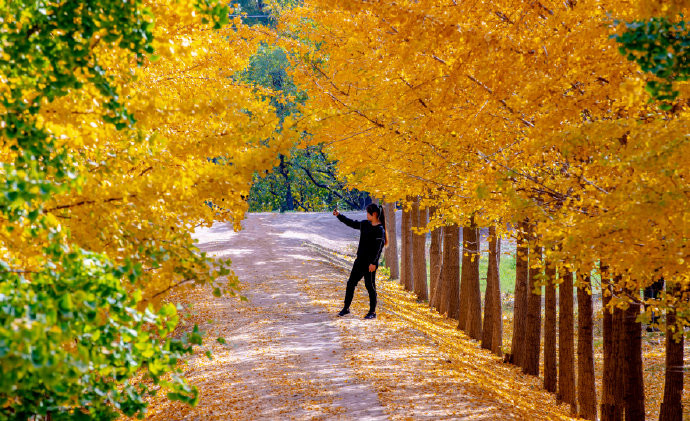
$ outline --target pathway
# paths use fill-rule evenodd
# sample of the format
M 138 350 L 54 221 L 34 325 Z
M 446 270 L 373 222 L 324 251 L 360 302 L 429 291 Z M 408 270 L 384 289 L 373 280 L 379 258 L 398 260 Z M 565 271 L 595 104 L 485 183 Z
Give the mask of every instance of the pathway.
M 184 374 L 201 389 L 202 397 L 196 408 L 161 400 L 153 403 L 147 419 L 339 419 L 350 420 L 417 419 L 552 419 L 560 415 L 559 409 L 549 413 L 550 395 L 536 391 L 536 382 L 521 376 L 467 339 L 461 338 L 444 345 L 437 329 L 447 329 L 442 335 L 460 335 L 443 319 L 434 315 L 390 282 L 379 281 L 383 299 L 377 320 L 362 320 L 369 303 L 362 283 L 358 289 L 352 314 L 344 319 L 334 317 L 341 305 L 346 273 L 327 263 L 314 252 L 313 243 L 323 250 L 353 251 L 359 233 L 338 222 L 332 215 L 323 213 L 281 214 L 249 214 L 240 233 L 235 233 L 229 224 L 218 224 L 195 233 L 201 249 L 216 257 L 230 258 L 248 301 L 241 301 L 233 297 L 214 298 L 206 288 L 180 292 L 171 299 L 184 305 L 187 327 L 197 323 L 206 334 L 205 345 L 188 363 Z M 507 384 L 503 393 L 499 384 L 506 375 L 527 383 L 517 388 Z M 487 367 L 495 366 L 500 374 L 485 373 Z M 203 355 L 206 350 L 212 351 L 213 360 Z M 351 217 L 364 218 L 364 213 L 351 213 Z M 214 342 L 217 337 L 225 338 L 226 344 Z M 533 392 L 540 396 L 535 402 Z

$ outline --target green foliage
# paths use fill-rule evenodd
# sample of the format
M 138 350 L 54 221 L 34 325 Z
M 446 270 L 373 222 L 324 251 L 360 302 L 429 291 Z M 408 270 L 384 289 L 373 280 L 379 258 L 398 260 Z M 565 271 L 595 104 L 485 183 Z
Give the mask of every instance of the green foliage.
M 503 253 L 500 257 L 499 266 L 499 274 L 501 294 L 514 294 L 515 278 L 516 262 L 514 254 Z M 486 285 L 486 276 L 488 264 L 488 254 L 483 252 L 479 260 L 480 274 L 480 290 L 483 295 L 485 293 Z
M 296 105 L 303 102 L 306 98 L 305 92 L 299 91 L 291 79 L 287 74 L 287 69 L 289 65 L 287 55 L 283 49 L 269 46 L 262 46 L 258 52 L 253 56 L 249 65 L 245 71 L 236 76 L 239 80 L 253 83 L 270 90 L 270 97 L 271 103 L 275 108 L 278 115 L 282 118 L 288 115 L 296 113 Z
M 81 89 L 88 83 L 109 99 L 103 106 L 104 119 L 122 129 L 134 121 L 117 99 L 110 79 L 99 65 L 92 51 L 97 43 L 107 43 L 128 49 L 139 59 L 153 51 L 151 45 L 151 18 L 138 2 L 122 2 L 114 0 L 101 0 L 87 3 L 73 2 L 50 3 L 27 1 L 12 1 L 1 13 L 0 48 L 8 59 L 0 61 L 0 75 L 10 82 L 10 89 L 0 92 L 0 103 L 5 110 L 0 116 L 3 123 L 0 127 L 0 137 L 13 143 L 12 148 L 17 154 L 14 164 L 3 164 L 4 183 L 0 184 L 0 208 L 12 221 L 29 215 L 31 206 L 40 206 L 40 201 L 54 193 L 66 189 L 77 177 L 68 171 L 70 161 L 66 151 L 56 150 L 54 140 L 49 132 L 38 124 L 37 116 L 42 104 L 67 94 L 70 90 Z M 96 38 L 96 32 L 106 33 L 102 38 Z
M 673 88 L 673 82 L 687 81 L 690 74 L 690 37 L 687 21 L 673 22 L 663 17 L 655 17 L 645 21 L 636 21 L 623 23 L 627 30 L 619 35 L 614 35 L 615 40 L 621 44 L 620 51 L 626 58 L 639 64 L 642 70 L 651 74 L 655 79 L 648 81 L 646 88 L 653 100 L 662 101 L 662 108 L 667 109 L 671 108 L 670 102 L 678 97 L 678 91 Z
M 232 3 L 235 13 L 243 15 L 242 20 L 244 24 L 251 26 L 258 25 L 275 28 L 277 24 L 279 15 L 276 7 L 280 8 L 293 6 L 302 2 L 299 0 L 276 0 L 268 2 L 264 0 L 240 0 Z
M 235 13 L 244 15 L 243 19 L 243 23 L 251 26 L 253 25 L 257 25 L 273 27 L 277 24 L 277 16 L 271 13 L 270 9 L 263 0 L 239 0 L 233 4 Z
M 178 339 L 167 337 L 178 323 L 177 311 L 170 303 L 155 313 L 149 308 L 142 312 L 136 310 L 141 298 L 139 293 L 132 294 L 123 287 L 120 279 L 133 272 L 134 264 L 115 267 L 103 256 L 83 251 L 66 252 L 56 248 L 52 255 L 61 257 L 57 266 L 48 264 L 38 272 L 27 274 L 14 272 L 4 264 L 0 292 L 0 363 L 4 369 L 0 383 L 0 419 L 27 419 L 34 415 L 49 416 L 53 419 L 117 419 L 120 412 L 129 416 L 138 414 L 146 408 L 145 396 L 156 393 L 161 386 L 166 387 L 171 398 L 194 404 L 197 400 L 197 391 L 180 378 L 175 366 L 182 356 L 191 352 L 191 344 L 201 342 L 198 328 L 191 336 Z M 142 374 L 141 381 L 131 381 L 136 374 Z
M 313 211 L 326 211 L 338 206 L 342 209 L 362 209 L 368 194 L 357 191 L 348 191 L 336 176 L 336 163 L 327 157 L 321 144 L 303 148 L 293 147 L 288 156 L 280 156 L 280 163 L 271 171 L 261 176 L 257 174 L 249 196 L 250 211 L 290 211 L 294 210 Z M 289 62 L 285 51 L 279 48 L 264 46 L 253 58 L 246 71 L 237 76 L 240 80 L 252 82 L 269 90 L 272 104 L 281 118 L 297 113 L 297 106 L 306 100 L 305 92 L 299 91 L 287 73 Z
M 289 157 L 284 158 L 278 166 L 262 176 L 256 175 L 254 183 L 250 191 L 249 200 L 250 211 L 283 211 L 290 210 L 313 211 L 328 211 L 337 207 L 343 210 L 358 210 L 363 209 L 369 196 L 366 192 L 346 189 L 344 183 L 338 180 L 336 173 L 336 162 L 328 158 L 320 144 L 303 148 L 293 148 Z M 292 203 L 286 203 L 289 199 Z

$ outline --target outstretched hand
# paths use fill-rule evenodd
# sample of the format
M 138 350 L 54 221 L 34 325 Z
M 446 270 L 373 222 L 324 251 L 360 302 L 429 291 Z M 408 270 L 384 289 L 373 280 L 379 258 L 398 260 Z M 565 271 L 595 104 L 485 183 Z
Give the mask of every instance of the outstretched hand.
M 337 210 L 333 210 L 333 214 L 334 216 L 338 216 L 340 214 L 338 210 L 336 209 Z

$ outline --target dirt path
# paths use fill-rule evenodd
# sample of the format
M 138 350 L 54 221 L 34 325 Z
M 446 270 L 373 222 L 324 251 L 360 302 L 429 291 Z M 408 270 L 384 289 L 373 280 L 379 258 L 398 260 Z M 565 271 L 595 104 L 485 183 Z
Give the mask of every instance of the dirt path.
M 318 257 L 305 241 L 328 249 L 352 252 L 359 232 L 346 227 L 329 214 L 249 214 L 240 233 L 234 233 L 229 225 L 219 224 L 196 233 L 200 248 L 215 256 L 231 259 L 248 301 L 241 301 L 233 297 L 213 298 L 208 290 L 200 289 L 178 293 L 173 299 L 185 307 L 187 327 L 197 323 L 206 334 L 203 350 L 189 360 L 184 374 L 200 389 L 202 396 L 198 407 L 191 408 L 161 400 L 154 402 L 149 413 L 149 419 L 445 419 L 561 419 L 561 413 L 535 408 L 530 396 L 509 400 L 497 385 L 505 373 L 493 377 L 483 365 L 499 364 L 494 357 L 477 349 L 477 355 L 463 356 L 463 352 L 474 353 L 476 347 L 468 341 L 470 351 L 458 350 L 456 340 L 448 348 L 428 327 L 444 323 L 416 303 L 412 297 L 381 280 L 382 299 L 378 320 L 362 320 L 368 303 L 362 284 L 358 289 L 352 315 L 346 318 L 335 318 L 344 293 L 345 273 Z M 536 389 L 528 381 L 523 393 Z M 217 337 L 225 337 L 225 345 L 214 341 Z M 206 350 L 212 351 L 213 360 L 203 355 Z M 543 405 L 553 404 L 545 393 Z M 506 391 L 521 391 L 507 384 Z M 352 213 L 350 217 L 363 218 L 363 214 Z M 410 312 L 423 312 L 411 319 Z M 456 335 L 451 326 L 449 335 Z

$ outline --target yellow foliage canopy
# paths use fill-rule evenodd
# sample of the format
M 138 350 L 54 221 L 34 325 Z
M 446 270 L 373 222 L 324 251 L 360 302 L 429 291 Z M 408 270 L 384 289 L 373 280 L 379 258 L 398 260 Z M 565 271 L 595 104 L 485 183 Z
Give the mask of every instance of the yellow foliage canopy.
M 438 206 L 440 223 L 467 223 L 472 215 L 479 224 L 504 226 L 528 218 L 535 223 L 550 258 L 588 273 L 600 260 L 637 286 L 645 286 L 662 276 L 672 283 L 690 283 L 688 271 L 690 229 L 688 171 L 688 115 L 681 99 L 672 115 L 649 104 L 644 89 L 645 76 L 636 64 L 620 54 L 612 34 L 622 30 L 614 24 L 654 14 L 688 12 L 687 2 L 555 1 L 440 2 L 436 0 L 367 2 L 330 0 L 313 0 L 283 16 L 283 29 L 298 35 L 283 42 L 294 52 L 295 78 L 309 93 L 310 101 L 304 110 L 315 142 L 326 142 L 350 185 L 391 201 L 422 195 L 423 204 Z M 550 250 L 558 244 L 560 252 Z
M 281 126 L 290 127 L 289 119 L 281 123 L 272 107 L 256 87 L 238 80 L 233 76 L 244 68 L 265 37 L 242 24 L 240 18 L 218 30 L 214 30 L 195 13 L 194 1 L 145 1 L 152 13 L 156 55 L 145 59 L 141 66 L 127 51 L 94 42 L 94 52 L 103 71 L 115 79 L 119 98 L 137 121 L 133 129 L 119 130 L 104 121 L 99 110 L 103 103 L 103 97 L 92 87 L 73 92 L 43 106 L 40 122 L 54 134 L 73 157 L 71 171 L 81 176 L 78 189 L 54 197 L 43 209 L 55 225 L 68 229 L 74 242 L 85 249 L 105 253 L 116 261 L 131 258 L 141 263 L 143 275 L 140 279 L 145 299 L 150 299 L 173 286 L 193 281 L 202 282 L 214 280 L 219 273 L 211 270 L 210 261 L 198 252 L 190 235 L 196 226 L 211 226 L 214 220 L 233 221 L 237 230 L 247 208 L 246 198 L 255 172 L 273 167 L 279 152 L 287 149 L 293 142 L 289 130 L 277 131 Z M 40 263 L 42 248 L 49 239 L 15 235 L 10 223 L 4 223 L 0 232 L 2 252 L 24 268 Z M 0 158 L 7 163 L 13 158 L 10 141 L 4 141 L 0 149 Z

